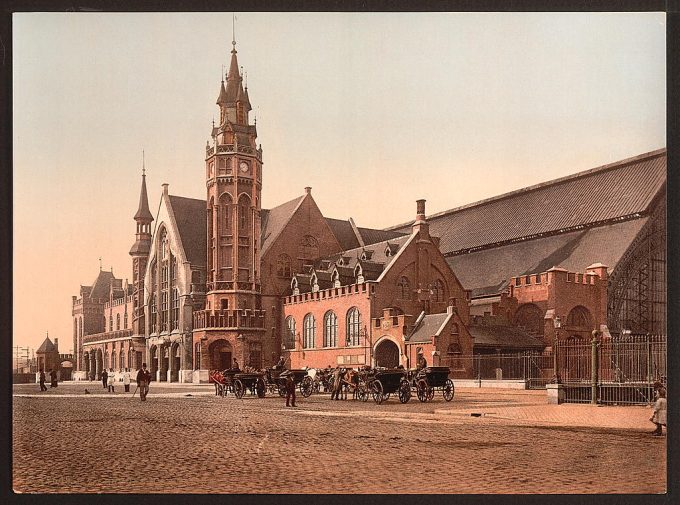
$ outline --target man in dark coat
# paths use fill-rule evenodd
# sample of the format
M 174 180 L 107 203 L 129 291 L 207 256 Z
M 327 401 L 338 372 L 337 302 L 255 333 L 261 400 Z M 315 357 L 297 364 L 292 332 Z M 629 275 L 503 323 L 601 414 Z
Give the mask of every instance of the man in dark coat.
M 40 391 L 47 391 L 47 388 L 45 384 L 46 376 L 44 369 L 41 368 L 39 373 L 39 377 Z
M 147 364 L 143 362 L 142 367 L 138 372 L 136 378 L 137 382 L 137 386 L 140 392 L 140 397 L 141 401 L 146 401 L 146 397 L 148 393 L 150 380 L 151 380 L 151 375 L 147 368 Z
M 58 384 L 57 383 L 57 374 L 56 370 L 52 369 L 50 371 L 51 388 L 56 388 Z
M 286 377 L 286 407 L 291 406 L 290 403 L 292 403 L 292 407 L 295 407 L 296 395 L 295 387 L 295 383 L 293 379 L 293 374 L 289 373 Z
M 101 376 L 102 378 L 103 387 L 106 389 L 107 388 L 108 372 L 104 369 Z
M 427 367 L 427 362 L 422 352 L 420 352 L 417 359 L 416 366 L 416 370 L 420 371 L 421 370 Z
M 332 387 L 331 400 L 335 399 L 336 400 L 340 400 L 340 396 L 342 388 L 342 379 L 344 372 L 340 367 L 336 367 L 333 373 L 333 383 Z
M 232 370 L 238 371 L 239 370 L 240 370 L 238 362 L 235 357 L 234 359 L 233 357 Z

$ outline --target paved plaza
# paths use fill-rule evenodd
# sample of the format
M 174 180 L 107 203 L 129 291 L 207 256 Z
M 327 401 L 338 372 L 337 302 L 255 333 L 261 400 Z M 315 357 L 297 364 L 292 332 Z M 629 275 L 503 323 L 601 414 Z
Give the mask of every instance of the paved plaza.
M 297 408 L 287 408 L 279 396 L 215 398 L 212 386 L 153 385 L 146 403 L 123 392 L 107 393 L 100 383 L 65 383 L 40 394 L 37 385 L 15 385 L 13 403 L 13 490 L 22 493 L 389 493 L 664 493 L 666 486 L 666 437 L 652 437 L 649 407 L 598 407 L 587 405 L 547 405 L 545 391 L 527 391 L 459 388 L 452 403 L 446 403 L 439 392 L 432 402 L 420 403 L 415 397 L 403 406 L 394 397 L 380 405 L 349 400 L 332 402 L 326 393 L 298 399 Z M 147 471 L 139 474 L 140 460 L 147 463 Z

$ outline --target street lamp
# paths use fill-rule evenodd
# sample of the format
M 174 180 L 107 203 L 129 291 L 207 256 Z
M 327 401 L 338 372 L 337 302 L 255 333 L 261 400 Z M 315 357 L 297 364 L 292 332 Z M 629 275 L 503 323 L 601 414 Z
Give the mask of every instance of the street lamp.
M 558 368 L 558 357 L 559 331 L 561 327 L 561 320 L 559 316 L 555 316 L 553 320 L 554 327 L 555 331 L 554 340 L 553 350 L 554 372 L 553 383 L 559 384 L 561 381 Z

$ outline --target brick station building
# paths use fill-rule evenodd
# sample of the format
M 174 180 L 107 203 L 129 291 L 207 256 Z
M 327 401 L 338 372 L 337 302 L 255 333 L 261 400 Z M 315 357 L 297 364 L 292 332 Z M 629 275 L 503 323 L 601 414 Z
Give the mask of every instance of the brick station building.
M 549 350 L 555 338 L 586 338 L 592 329 L 665 333 L 666 308 L 665 245 L 666 153 L 663 149 L 426 217 L 424 199 L 418 202 L 416 220 L 380 230 L 359 227 L 352 219 L 342 220 L 324 216 L 308 187 L 300 197 L 270 208 L 262 207 L 261 191 L 266 179 L 262 147 L 257 144 L 257 129 L 248 116 L 252 108 L 233 45 L 229 69 L 218 88 L 219 122 L 212 127 L 204 153 L 205 200 L 173 195 L 164 183 L 157 216 L 149 211 L 144 172 L 137 213 L 130 283 L 100 269 L 95 281 L 74 296 L 72 309 L 76 378 L 98 378 L 103 368 L 136 368 L 147 360 L 157 381 L 207 382 L 209 370 L 227 368 L 235 358 L 239 364 L 259 368 L 272 365 L 283 353 L 294 367 L 310 366 L 413 365 L 416 352 L 423 351 L 429 363 L 450 364 L 456 377 L 470 374 L 458 357 L 470 354 Z M 557 317 L 564 325 L 555 331 Z

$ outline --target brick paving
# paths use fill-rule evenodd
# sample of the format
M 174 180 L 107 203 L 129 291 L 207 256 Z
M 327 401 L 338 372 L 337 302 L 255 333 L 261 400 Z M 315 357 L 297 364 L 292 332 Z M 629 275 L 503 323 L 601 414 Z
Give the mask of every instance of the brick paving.
M 331 401 L 328 395 L 298 396 L 298 408 L 287 410 L 281 397 L 217 398 L 210 386 L 153 385 L 147 403 L 122 392 L 107 393 L 95 383 L 65 384 L 41 394 L 36 384 L 14 386 L 13 431 L 13 471 L 15 492 L 138 493 L 609 493 L 663 493 L 666 487 L 666 437 L 652 437 L 649 407 L 594 407 L 587 405 L 546 405 L 545 392 L 501 390 L 458 389 L 452 403 L 445 403 L 439 393 L 432 402 L 422 404 L 414 398 L 404 406 L 393 398 L 381 405 L 351 401 Z M 148 461 L 148 471 L 141 475 L 136 472 L 138 458 Z M 84 395 L 85 386 L 93 393 Z

